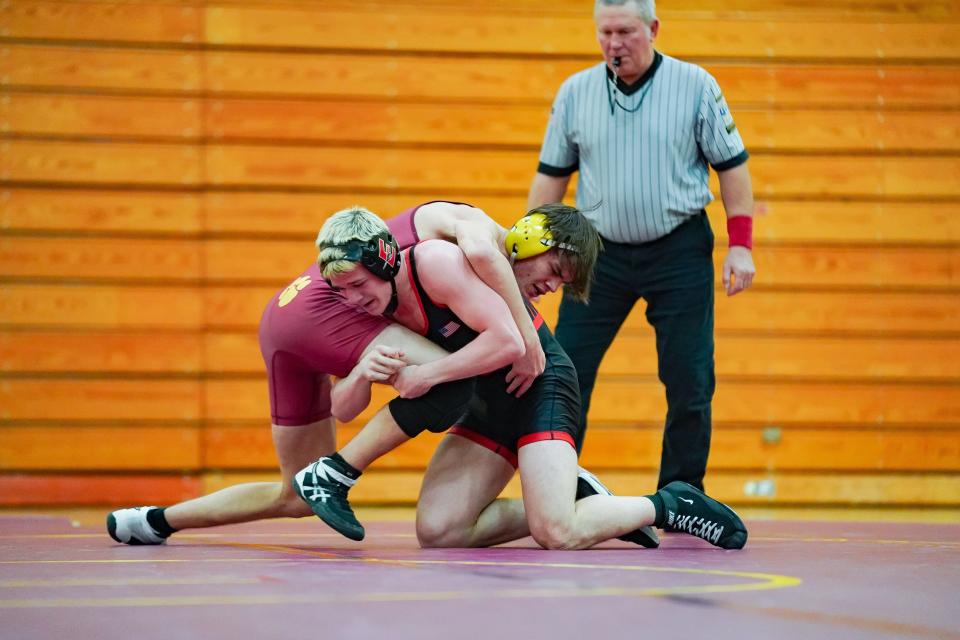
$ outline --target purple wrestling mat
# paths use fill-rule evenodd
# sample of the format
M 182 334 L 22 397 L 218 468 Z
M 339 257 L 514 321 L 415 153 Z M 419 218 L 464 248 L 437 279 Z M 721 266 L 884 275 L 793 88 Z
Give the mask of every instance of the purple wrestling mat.
M 848 522 L 749 521 L 750 539 L 744 551 L 721 551 L 687 535 L 667 535 L 660 550 L 646 550 L 618 542 L 579 552 L 541 551 L 529 538 L 509 546 L 482 550 L 419 550 L 410 522 L 367 522 L 367 540 L 356 544 L 338 536 L 316 520 L 276 521 L 177 534 L 165 547 L 131 547 L 114 544 L 102 528 L 72 526 L 66 517 L 0 516 L 0 637 L 19 640 L 56 638 L 157 640 L 267 638 L 391 639 L 446 640 L 465 638 L 501 639 L 738 638 L 813 639 L 960 638 L 960 606 L 955 592 L 960 585 L 960 525 Z

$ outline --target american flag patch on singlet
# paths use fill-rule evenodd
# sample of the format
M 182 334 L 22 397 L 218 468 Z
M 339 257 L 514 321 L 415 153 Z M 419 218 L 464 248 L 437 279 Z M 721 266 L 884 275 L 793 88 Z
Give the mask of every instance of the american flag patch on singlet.
M 461 326 L 461 324 L 455 321 L 451 321 L 445 325 L 438 330 L 441 336 L 445 338 L 449 337 L 458 330 Z

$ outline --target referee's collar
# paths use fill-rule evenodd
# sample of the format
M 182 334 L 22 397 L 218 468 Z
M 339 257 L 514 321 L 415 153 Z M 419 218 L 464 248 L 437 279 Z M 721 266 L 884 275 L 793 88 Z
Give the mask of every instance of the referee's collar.
M 650 66 L 647 70 L 638 80 L 631 84 L 624 83 L 619 77 L 616 77 L 616 84 L 618 90 L 625 95 L 629 96 L 635 93 L 647 82 L 651 79 L 659 67 L 662 61 L 662 56 L 658 51 L 654 51 L 654 58 Z M 609 66 L 604 65 L 608 80 L 613 80 L 615 76 Z

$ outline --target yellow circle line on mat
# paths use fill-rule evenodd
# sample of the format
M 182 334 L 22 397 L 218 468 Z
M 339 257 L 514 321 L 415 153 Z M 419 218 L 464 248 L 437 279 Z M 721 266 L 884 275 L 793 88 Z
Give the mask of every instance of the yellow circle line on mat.
M 420 560 L 365 557 L 351 558 L 328 553 L 275 545 L 230 544 L 235 547 L 292 554 L 300 561 L 307 559 L 313 562 L 354 562 L 392 566 L 482 566 L 506 568 L 523 568 L 582 569 L 706 575 L 749 580 L 754 582 L 640 588 L 608 587 L 521 589 L 482 591 L 439 591 L 411 592 L 278 594 L 182 596 L 167 596 L 104 598 L 0 599 L 0 608 L 105 607 L 243 605 L 423 601 L 523 598 L 600 597 L 655 597 L 684 594 L 724 593 L 776 589 L 797 586 L 803 581 L 798 577 L 754 572 L 651 566 L 481 560 Z
M 334 593 L 259 594 L 243 595 L 164 596 L 105 598 L 0 599 L 0 609 L 81 607 L 151 607 L 233 605 L 276 605 L 367 602 L 442 601 L 483 599 L 488 600 L 550 598 L 615 597 L 653 597 L 681 594 L 695 594 L 774 589 L 799 585 L 801 581 L 795 577 L 756 573 L 684 569 L 679 572 L 757 578 L 763 582 L 739 584 L 695 585 L 680 587 L 659 587 L 637 588 L 611 587 L 519 589 L 480 591 L 461 590 L 453 591 Z M 560 567 L 584 568 L 583 565 L 481 562 L 458 562 L 452 564 L 463 564 L 507 567 L 511 566 Z M 600 568 L 642 570 L 673 571 L 669 568 L 610 566 L 596 565 Z M 430 564 L 445 564 L 445 561 L 431 561 Z

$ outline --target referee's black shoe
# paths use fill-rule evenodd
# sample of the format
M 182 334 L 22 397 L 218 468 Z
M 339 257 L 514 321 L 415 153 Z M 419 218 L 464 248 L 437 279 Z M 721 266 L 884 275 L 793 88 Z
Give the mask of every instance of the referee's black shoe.
M 595 495 L 613 495 L 611 491 L 594 475 L 581 467 L 578 472 L 576 500 Z M 657 548 L 660 544 L 660 539 L 652 526 L 645 526 L 617 538 L 621 540 L 630 542 L 646 548 Z
M 655 524 L 667 530 L 685 533 L 698 537 L 724 549 L 742 549 L 746 544 L 748 533 L 744 522 L 730 507 L 710 497 L 690 484 L 680 481 L 673 481 L 655 493 L 663 503 L 663 513 Z

